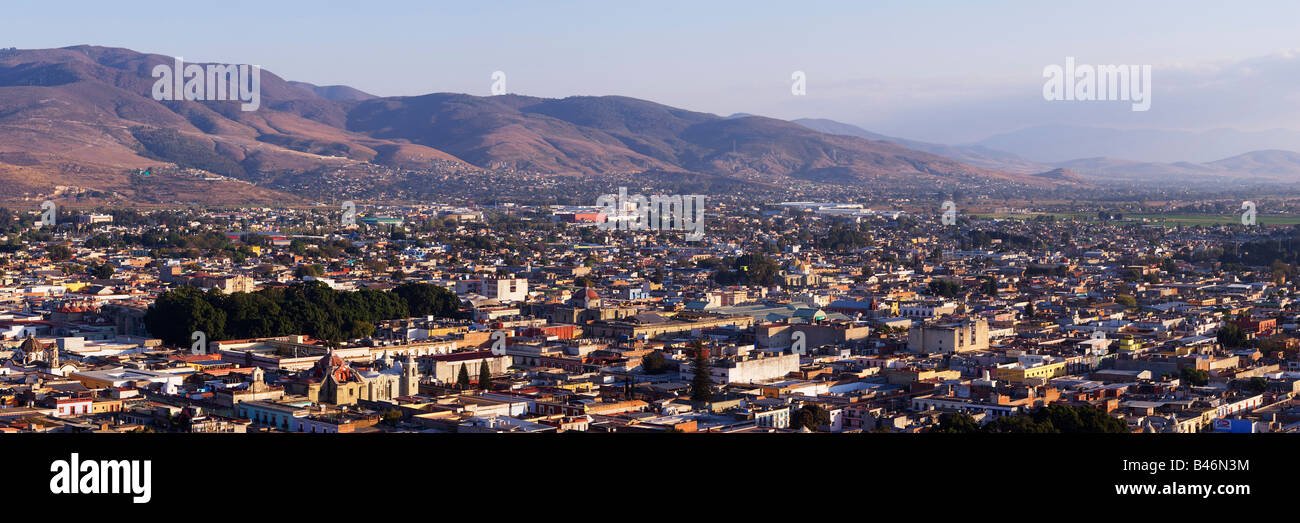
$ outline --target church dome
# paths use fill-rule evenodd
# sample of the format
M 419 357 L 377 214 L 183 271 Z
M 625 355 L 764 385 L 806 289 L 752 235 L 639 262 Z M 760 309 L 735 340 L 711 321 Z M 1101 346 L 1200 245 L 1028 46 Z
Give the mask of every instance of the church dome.
M 328 353 L 324 356 L 314 365 L 312 374 L 314 379 L 322 381 L 331 376 L 338 382 L 349 381 L 357 377 L 351 366 L 331 348 Z

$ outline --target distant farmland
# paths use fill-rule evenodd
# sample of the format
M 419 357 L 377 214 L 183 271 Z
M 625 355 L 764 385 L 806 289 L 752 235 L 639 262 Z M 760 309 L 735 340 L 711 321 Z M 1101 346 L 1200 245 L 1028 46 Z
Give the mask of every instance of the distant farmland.
M 1241 224 L 1241 214 L 1222 215 L 1177 213 L 1167 214 L 1144 214 L 1124 214 L 1123 219 L 1114 221 L 1141 223 L 1177 225 L 1196 225 Z M 1053 216 L 1059 220 L 1097 221 L 1096 215 L 1084 213 L 1039 213 L 989 214 L 973 213 L 973 217 L 983 219 L 1031 219 L 1041 216 Z M 1293 225 L 1300 224 L 1300 215 L 1292 214 L 1282 214 L 1272 215 L 1258 214 L 1256 220 L 1257 225 Z

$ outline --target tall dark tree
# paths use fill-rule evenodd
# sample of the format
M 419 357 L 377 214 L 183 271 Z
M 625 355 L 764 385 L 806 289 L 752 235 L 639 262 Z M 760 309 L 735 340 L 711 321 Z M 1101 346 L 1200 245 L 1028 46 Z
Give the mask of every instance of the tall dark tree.
M 459 371 L 457 381 L 457 389 L 462 390 L 468 390 L 471 384 L 469 375 L 466 364 L 462 364 Z
M 704 348 L 697 340 L 694 344 L 695 350 L 695 355 L 693 363 L 694 375 L 692 380 L 691 393 L 691 399 L 696 402 L 705 403 L 712 401 L 713 397 L 713 384 L 709 372 L 710 365 Z
M 483 359 L 480 363 L 480 369 L 478 379 L 478 388 L 485 391 L 490 389 L 491 385 L 491 373 L 487 359 Z

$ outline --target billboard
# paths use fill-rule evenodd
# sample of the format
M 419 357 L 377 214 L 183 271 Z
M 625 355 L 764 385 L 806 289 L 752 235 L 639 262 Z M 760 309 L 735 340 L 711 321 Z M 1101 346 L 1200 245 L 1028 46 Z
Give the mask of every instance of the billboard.
M 1239 433 L 1255 433 L 1255 425 L 1253 421 L 1249 420 L 1221 418 L 1218 418 L 1213 421 L 1214 432 Z

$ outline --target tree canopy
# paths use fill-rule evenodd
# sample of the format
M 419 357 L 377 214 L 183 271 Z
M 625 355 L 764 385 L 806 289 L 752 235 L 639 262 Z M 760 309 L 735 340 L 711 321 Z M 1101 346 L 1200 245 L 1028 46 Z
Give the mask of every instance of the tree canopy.
M 1128 433 L 1129 429 L 1124 421 L 1110 416 L 1102 409 L 1086 406 L 1050 405 L 1026 414 L 1001 417 L 981 425 L 975 422 L 973 417 L 965 413 L 953 413 L 941 415 L 939 425 L 932 431 L 938 433 Z
M 299 282 L 284 288 L 268 288 L 256 292 L 224 294 L 215 290 L 205 292 L 193 287 L 182 287 L 162 293 L 145 315 L 145 324 L 151 334 L 172 345 L 187 345 L 193 331 L 203 331 L 209 341 L 302 334 L 329 341 L 362 338 L 372 335 L 376 322 L 409 317 L 415 314 L 449 317 L 456 313 L 458 302 L 450 291 L 430 284 L 414 283 L 405 284 L 391 291 L 368 290 L 336 291 L 320 282 Z

